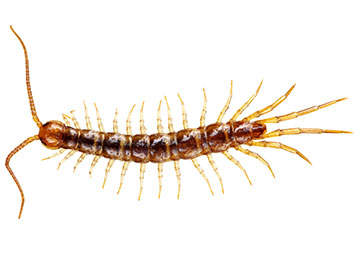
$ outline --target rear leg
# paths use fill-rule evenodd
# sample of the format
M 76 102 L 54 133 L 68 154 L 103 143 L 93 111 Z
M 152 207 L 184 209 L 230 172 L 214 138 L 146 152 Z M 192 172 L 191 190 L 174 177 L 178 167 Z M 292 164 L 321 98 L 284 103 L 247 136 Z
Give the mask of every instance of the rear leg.
M 295 86 L 295 83 L 287 92 L 272 104 L 254 113 L 243 119 L 245 121 L 249 121 L 255 118 L 257 118 L 261 116 L 270 112 L 283 102 L 289 95 L 291 93 Z
M 299 156 L 310 164 L 312 163 L 300 152 L 294 148 L 288 146 L 278 142 L 272 142 L 262 141 L 254 142 L 256 141 L 251 141 L 245 144 L 251 146 L 268 147 L 285 150 L 286 151 L 299 155 Z
M 245 154 L 253 157 L 257 159 L 263 163 L 265 165 L 266 165 L 272 174 L 272 175 L 275 179 L 275 176 L 268 162 L 262 158 L 259 154 L 251 151 L 247 149 L 240 147 L 242 146 L 238 146 L 233 148 L 237 149 L 236 150 L 241 152 Z
M 293 119 L 297 118 L 297 117 L 305 115 L 316 111 L 334 104 L 344 100 L 348 98 L 343 98 L 341 99 L 335 100 L 325 103 L 321 105 L 310 107 L 306 109 L 295 112 L 290 113 L 285 115 L 272 117 L 270 118 L 259 120 L 256 122 L 265 123 L 279 123 L 279 122 Z
M 276 137 L 284 135 L 290 135 L 309 134 L 313 134 L 332 133 L 353 133 L 348 131 L 335 130 L 331 130 L 314 128 L 291 128 L 289 129 L 279 129 L 266 134 L 262 135 L 257 139 L 260 139 Z
M 234 158 L 228 151 L 223 151 L 225 152 L 222 152 L 226 157 L 240 168 L 244 173 L 247 179 L 250 184 L 251 186 L 252 184 L 246 171 L 242 166 L 239 161 Z
M 260 89 L 263 82 L 262 80 L 257 90 L 242 107 L 240 107 L 230 120 L 231 121 L 235 121 L 244 111 L 252 102 L 258 94 Z

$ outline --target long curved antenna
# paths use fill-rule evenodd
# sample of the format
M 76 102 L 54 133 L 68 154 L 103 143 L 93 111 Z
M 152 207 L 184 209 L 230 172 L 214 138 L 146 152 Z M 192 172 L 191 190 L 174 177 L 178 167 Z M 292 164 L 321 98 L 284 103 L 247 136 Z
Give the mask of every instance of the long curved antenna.
M 10 24 L 10 28 L 20 42 L 23 48 L 25 57 L 26 75 L 26 83 L 29 101 L 32 115 L 33 120 L 35 121 L 38 127 L 41 127 L 42 125 L 37 115 L 36 111 L 32 94 L 30 82 L 29 67 L 29 62 L 28 57 L 27 50 L 24 43 L 20 37 L 15 31 Z
M 14 154 L 15 154 L 22 149 L 27 145 L 34 141 L 39 139 L 39 138 L 36 134 L 35 136 L 29 137 L 14 149 L 10 152 L 6 159 L 5 164 L 5 165 L 9 172 L 11 176 L 15 182 L 19 190 L 21 195 L 22 201 L 18 218 L 20 219 L 24 205 L 24 194 L 20 184 L 9 165 L 10 161 Z

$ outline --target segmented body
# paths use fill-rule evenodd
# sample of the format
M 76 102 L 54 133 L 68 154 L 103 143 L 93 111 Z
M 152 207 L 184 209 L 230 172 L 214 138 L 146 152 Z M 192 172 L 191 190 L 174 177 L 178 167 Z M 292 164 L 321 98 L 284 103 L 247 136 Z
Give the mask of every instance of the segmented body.
M 116 160 L 124 161 L 122 168 L 119 188 L 117 194 L 121 190 L 124 178 L 130 162 L 140 163 L 139 184 L 140 182 L 139 201 L 141 197 L 146 163 L 151 162 L 157 164 L 159 184 L 159 199 L 162 189 L 163 163 L 173 160 L 178 184 L 178 199 L 180 194 L 181 176 L 179 163 L 181 159 L 190 160 L 208 185 L 212 194 L 213 192 L 209 181 L 196 158 L 200 156 L 206 156 L 220 183 L 222 192 L 224 192 L 222 178 L 212 157 L 212 153 L 221 153 L 241 169 L 251 184 L 248 174 L 239 162 L 227 151 L 232 148 L 247 155 L 254 157 L 267 166 L 271 173 L 275 176 L 269 164 L 260 155 L 243 147 L 246 146 L 257 146 L 281 149 L 298 155 L 310 163 L 308 159 L 296 149 L 278 142 L 270 142 L 262 140 L 283 135 L 334 133 L 352 133 L 347 131 L 312 128 L 299 128 L 281 129 L 270 132 L 266 131 L 266 123 L 277 123 L 308 114 L 336 103 L 345 99 L 339 99 L 292 113 L 254 121 L 253 120 L 272 111 L 286 99 L 294 88 L 295 84 L 283 95 L 273 103 L 255 112 L 241 120 L 237 121 L 237 119 L 258 95 L 262 82 L 255 93 L 239 108 L 227 123 L 221 122 L 230 104 L 232 96 L 232 83 L 227 101 L 215 123 L 205 126 L 206 105 L 207 101 L 204 90 L 204 101 L 199 128 L 189 128 L 184 104 L 179 94 L 182 109 L 183 125 L 184 129 L 176 132 L 174 130 L 168 101 L 165 96 L 168 115 L 168 133 L 163 133 L 163 129 L 160 111 L 162 102 L 159 103 L 157 114 L 157 133 L 148 135 L 144 126 L 143 113 L 144 101 L 140 111 L 140 134 L 132 135 L 130 118 L 135 105 L 129 113 L 126 122 L 126 134 L 119 133 L 117 123 L 117 109 L 113 123 L 113 132 L 105 132 L 96 104 L 95 106 L 99 131 L 93 130 L 85 103 L 84 102 L 86 129 L 81 128 L 72 111 L 71 116 L 63 115 L 64 123 L 57 121 L 52 121 L 42 124 L 37 115 L 32 95 L 29 74 L 29 65 L 26 47 L 21 39 L 11 27 L 10 28 L 19 40 L 24 50 L 26 70 L 26 82 L 29 101 L 33 119 L 39 128 L 38 134 L 28 138 L 13 150 L 6 158 L 5 165 L 19 189 L 22 199 L 19 217 L 20 219 L 24 203 L 24 194 L 20 185 L 9 164 L 13 155 L 33 141 L 39 140 L 49 149 L 59 149 L 57 153 L 45 159 L 49 159 L 61 154 L 66 150 L 70 150 L 59 164 L 58 169 L 63 162 L 78 152 L 82 152 L 74 167 L 74 171 L 88 154 L 94 155 L 89 172 L 91 176 L 93 169 L 100 158 L 105 158 L 109 159 L 105 172 L 103 188 L 110 170 Z M 72 128 L 68 119 L 72 120 L 74 126 Z
M 169 161 L 176 161 L 182 159 L 193 159 L 200 156 L 212 153 L 223 152 L 231 148 L 248 142 L 259 136 L 266 130 L 264 125 L 248 122 L 236 121 L 225 123 L 216 123 L 203 127 L 191 129 L 184 129 L 177 132 L 165 133 L 129 135 L 110 132 L 101 132 L 92 130 L 72 128 L 67 126 L 64 131 L 61 148 L 75 150 L 83 153 L 96 155 L 111 159 L 125 161 L 133 161 L 139 163 L 145 163 L 149 162 L 158 163 L 163 163 Z

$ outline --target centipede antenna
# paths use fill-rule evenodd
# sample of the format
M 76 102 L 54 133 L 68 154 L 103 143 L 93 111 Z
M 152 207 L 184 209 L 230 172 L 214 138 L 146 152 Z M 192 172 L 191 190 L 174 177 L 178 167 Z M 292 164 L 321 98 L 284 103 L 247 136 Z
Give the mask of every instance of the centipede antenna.
M 31 111 L 33 120 L 34 120 L 38 127 L 40 127 L 43 125 L 42 124 L 37 115 L 37 114 L 33 98 L 32 93 L 30 82 L 29 66 L 29 62 L 27 50 L 24 43 L 20 37 L 15 31 L 12 27 L 12 25 L 10 25 L 10 28 L 20 42 L 23 48 L 25 57 L 26 77 L 26 83 L 28 95 L 30 106 Z
M 22 201 L 18 217 L 20 220 L 22 212 L 24 206 L 24 202 L 25 200 L 23 191 L 19 182 L 9 165 L 11 158 L 19 151 L 32 142 L 39 139 L 40 138 L 36 135 L 28 138 L 10 152 L 7 157 L 5 163 L 5 165 L 11 176 L 15 182 L 19 190 L 21 195 Z

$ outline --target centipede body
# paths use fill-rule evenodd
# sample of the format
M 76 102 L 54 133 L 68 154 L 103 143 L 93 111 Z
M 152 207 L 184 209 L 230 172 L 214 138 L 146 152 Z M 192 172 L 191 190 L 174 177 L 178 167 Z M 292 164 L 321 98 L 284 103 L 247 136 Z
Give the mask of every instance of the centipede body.
M 298 111 L 279 116 L 256 120 L 254 120 L 272 111 L 286 99 L 294 89 L 295 84 L 283 95 L 273 103 L 241 119 L 237 120 L 257 96 L 262 85 L 262 81 L 255 93 L 237 110 L 231 119 L 224 123 L 223 118 L 230 105 L 233 88 L 232 81 L 227 101 L 219 115 L 216 122 L 206 125 L 205 120 L 207 108 L 207 100 L 205 91 L 202 92 L 204 100 L 199 127 L 193 128 L 189 127 L 184 103 L 180 95 L 178 95 L 182 107 L 183 129 L 175 131 L 173 125 L 170 106 L 166 97 L 164 98 L 168 117 L 168 132 L 164 132 L 162 123 L 161 114 L 162 101 L 160 101 L 157 111 L 157 133 L 147 134 L 143 117 L 144 101 L 140 109 L 140 134 L 132 134 L 131 117 L 135 107 L 134 105 L 129 113 L 126 122 L 126 134 L 119 133 L 117 123 L 117 109 L 113 122 L 113 131 L 105 131 L 98 109 L 95 103 L 98 130 L 93 130 L 86 104 L 84 103 L 85 118 L 86 128 L 81 128 L 73 112 L 68 115 L 63 115 L 64 123 L 54 120 L 42 124 L 37 114 L 32 95 L 29 74 L 29 64 L 27 50 L 22 40 L 12 28 L 11 29 L 22 45 L 25 54 L 26 80 L 27 89 L 31 112 L 33 119 L 39 128 L 38 134 L 28 138 L 12 151 L 6 159 L 5 165 L 19 189 L 22 199 L 19 217 L 20 219 L 24 203 L 24 193 L 9 164 L 13 155 L 33 141 L 40 140 L 45 147 L 59 151 L 46 159 L 62 154 L 67 150 L 68 152 L 60 162 L 58 168 L 68 159 L 78 152 L 81 153 L 74 167 L 74 171 L 85 158 L 89 154 L 94 156 L 89 171 L 90 175 L 97 162 L 102 158 L 108 159 L 103 185 L 104 187 L 114 161 L 118 160 L 123 162 L 118 193 L 120 192 L 130 163 L 140 163 L 140 170 L 139 179 L 140 187 L 138 199 L 141 199 L 143 188 L 144 176 L 147 163 L 153 163 L 157 165 L 159 183 L 159 191 L 158 195 L 160 199 L 163 182 L 163 163 L 173 161 L 178 185 L 178 197 L 179 199 L 181 186 L 181 174 L 179 162 L 183 160 L 191 160 L 196 169 L 206 182 L 212 194 L 214 194 L 209 181 L 197 160 L 198 157 L 206 156 L 220 183 L 222 192 L 224 192 L 222 178 L 213 158 L 213 153 L 221 153 L 242 170 L 251 185 L 251 182 L 246 171 L 238 160 L 229 153 L 230 148 L 255 158 L 265 165 L 275 177 L 270 165 L 262 156 L 244 147 L 252 146 L 267 147 L 281 149 L 293 153 L 310 162 L 303 154 L 296 149 L 278 142 L 265 141 L 264 139 L 287 135 L 331 133 L 352 133 L 347 131 L 312 128 L 301 128 L 279 129 L 271 132 L 267 132 L 267 123 L 277 123 L 305 115 L 334 104 L 346 98 L 339 99 Z

